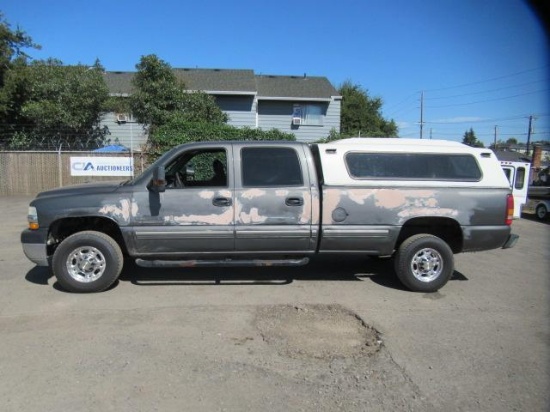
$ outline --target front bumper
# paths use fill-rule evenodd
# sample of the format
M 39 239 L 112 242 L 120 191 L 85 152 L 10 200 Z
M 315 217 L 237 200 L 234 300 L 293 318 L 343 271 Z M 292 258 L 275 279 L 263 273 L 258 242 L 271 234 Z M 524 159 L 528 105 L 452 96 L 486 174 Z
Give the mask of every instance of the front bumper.
M 46 247 L 46 242 L 47 232 L 44 230 L 34 230 L 26 229 L 21 234 L 21 240 L 24 253 L 29 260 L 39 266 L 48 266 L 49 264 Z

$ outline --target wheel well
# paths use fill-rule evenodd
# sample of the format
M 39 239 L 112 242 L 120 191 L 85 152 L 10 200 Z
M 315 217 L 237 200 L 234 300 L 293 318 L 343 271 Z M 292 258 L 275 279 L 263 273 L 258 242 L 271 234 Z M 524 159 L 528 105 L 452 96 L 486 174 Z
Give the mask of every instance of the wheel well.
M 50 227 L 47 244 L 47 252 L 49 256 L 53 255 L 58 245 L 66 238 L 78 232 L 91 230 L 103 233 L 114 239 L 118 244 L 125 255 L 127 252 L 121 230 L 115 222 L 110 219 L 102 217 L 71 217 L 61 219 L 54 222 Z
M 416 234 L 425 233 L 439 237 L 446 242 L 454 253 L 458 253 L 462 251 L 463 245 L 463 235 L 462 230 L 458 222 L 450 218 L 440 217 L 422 217 L 420 218 L 414 218 L 406 222 L 401 229 L 400 233 L 397 240 L 396 249 L 408 238 Z

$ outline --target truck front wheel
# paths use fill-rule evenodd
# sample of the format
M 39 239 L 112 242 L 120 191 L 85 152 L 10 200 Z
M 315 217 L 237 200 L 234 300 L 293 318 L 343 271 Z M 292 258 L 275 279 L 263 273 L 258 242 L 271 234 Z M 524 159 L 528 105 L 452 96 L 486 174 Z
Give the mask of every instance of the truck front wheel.
M 402 243 L 397 252 L 395 258 L 395 269 L 398 277 L 403 284 L 412 291 L 423 292 L 435 292 L 445 285 L 451 276 L 454 270 L 454 259 L 452 251 L 446 242 L 438 237 L 427 234 L 418 234 L 408 238 Z
M 116 281 L 122 269 L 123 263 L 123 257 L 120 246 L 110 237 L 104 233 L 93 231 L 83 231 L 72 235 L 62 241 L 54 253 L 52 263 L 52 269 L 60 285 L 66 290 L 72 292 L 99 292 L 105 290 Z

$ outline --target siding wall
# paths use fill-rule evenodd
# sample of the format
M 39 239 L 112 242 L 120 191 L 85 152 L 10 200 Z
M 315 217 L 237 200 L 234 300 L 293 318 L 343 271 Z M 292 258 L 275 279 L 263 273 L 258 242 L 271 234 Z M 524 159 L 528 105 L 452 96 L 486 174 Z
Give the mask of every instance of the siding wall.
M 251 96 L 216 96 L 216 101 L 221 110 L 227 114 L 228 114 L 229 118 L 228 124 L 237 127 L 242 127 L 247 126 L 252 128 L 256 126 L 256 102 L 254 96 L 250 95 Z
M 111 134 L 107 138 L 111 140 L 111 144 L 120 144 L 134 150 L 139 150 L 141 145 L 145 145 L 147 137 L 141 124 L 135 123 L 130 115 L 129 121 L 125 123 L 118 123 L 116 120 L 116 113 L 108 113 L 102 117 L 101 126 L 107 126 Z
M 326 103 L 323 121 L 323 125 L 305 125 L 293 126 L 292 122 L 293 104 L 300 104 L 305 105 L 310 102 L 305 101 L 300 102 L 294 101 L 274 101 L 262 100 L 258 102 L 258 127 L 264 130 L 275 128 L 285 132 L 294 133 L 297 141 L 309 142 L 313 142 L 328 136 L 333 127 L 338 133 L 340 130 L 340 100 L 333 99 Z M 320 102 L 311 102 L 317 104 Z
M 282 101 L 258 100 L 253 96 L 216 96 L 216 100 L 221 110 L 228 114 L 229 118 L 228 124 L 237 127 L 258 127 L 264 130 L 276 129 L 294 134 L 297 141 L 314 142 L 329 135 L 330 130 L 334 128 L 338 133 L 340 130 L 340 121 L 341 99 L 333 99 L 325 104 L 325 115 L 323 119 L 323 125 L 308 125 L 292 126 L 293 105 L 297 103 L 305 105 L 309 101 Z M 101 126 L 108 126 L 110 133 L 111 144 L 121 144 L 129 148 L 133 145 L 133 150 L 139 150 L 140 146 L 146 143 L 147 136 L 144 132 L 142 125 L 131 121 L 118 124 L 115 113 L 108 113 L 102 119 Z M 256 125 L 256 114 L 259 119 Z M 320 102 L 310 102 L 318 104 Z

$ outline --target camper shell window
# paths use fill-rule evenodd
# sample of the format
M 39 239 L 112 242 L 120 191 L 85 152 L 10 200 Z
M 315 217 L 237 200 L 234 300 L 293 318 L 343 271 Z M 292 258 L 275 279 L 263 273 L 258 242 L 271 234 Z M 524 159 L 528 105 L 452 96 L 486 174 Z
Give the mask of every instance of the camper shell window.
M 344 157 L 349 175 L 354 179 L 438 180 L 463 181 L 481 181 L 482 174 L 479 166 L 474 156 L 467 154 L 419 153 L 380 153 L 350 152 Z

